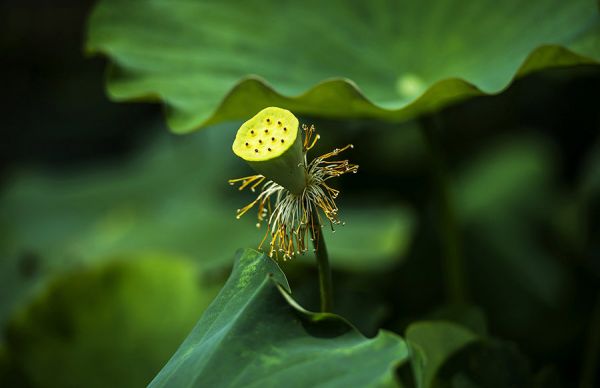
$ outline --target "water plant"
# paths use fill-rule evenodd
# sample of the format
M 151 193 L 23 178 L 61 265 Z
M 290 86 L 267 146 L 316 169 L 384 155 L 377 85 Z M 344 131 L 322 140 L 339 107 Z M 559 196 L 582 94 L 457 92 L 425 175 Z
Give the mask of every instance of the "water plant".
M 266 220 L 267 226 L 265 236 L 257 248 L 261 250 L 265 240 L 269 239 L 267 250 L 269 257 L 290 259 L 297 254 L 302 254 L 309 250 L 307 240 L 312 241 L 318 266 L 322 311 L 331 311 L 333 303 L 330 266 L 324 237 L 322 232 L 323 214 L 332 229 L 337 225 L 342 224 L 338 216 L 338 209 L 335 200 L 341 192 L 329 186 L 328 181 L 347 173 L 357 173 L 358 165 L 352 164 L 347 160 L 330 160 L 348 149 L 354 146 L 350 144 L 319 156 L 308 162 L 308 153 L 316 144 L 320 137 L 313 126 L 302 125 L 300 129 L 298 120 L 290 111 L 275 107 L 269 107 L 262 110 L 240 127 L 236 135 L 232 148 L 234 153 L 248 163 L 259 174 L 230 180 L 230 184 L 240 183 L 239 190 L 249 187 L 253 192 L 259 187 L 259 193 L 256 199 L 237 211 L 238 219 L 256 205 L 258 206 L 258 228 Z
M 108 103 L 99 90 L 102 69 L 80 55 L 80 37 L 72 33 L 89 4 L 59 8 L 14 1 L 1 9 L 8 17 L 3 42 L 7 119 L 0 212 L 0 330 L 0 387 L 124 386 L 181 387 L 316 386 L 339 387 L 494 387 L 597 386 L 600 379 L 600 268 L 597 261 L 600 244 L 600 145 L 597 96 L 600 85 L 600 9 L 598 0 L 457 0 L 315 1 L 97 0 L 89 20 L 85 52 L 107 57 L 106 92 L 111 100 L 143 102 L 135 107 Z

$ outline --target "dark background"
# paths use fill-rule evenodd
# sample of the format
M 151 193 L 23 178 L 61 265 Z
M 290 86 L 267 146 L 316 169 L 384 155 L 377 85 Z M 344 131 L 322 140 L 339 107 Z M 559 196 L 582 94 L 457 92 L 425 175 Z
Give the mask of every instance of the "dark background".
M 3 133 L 7 136 L 1 144 L 4 177 L 13 168 L 25 164 L 33 164 L 66 169 L 92 163 L 114 161 L 129 154 L 148 133 L 150 126 L 146 123 L 155 121 L 161 109 L 155 105 L 128 104 L 124 105 L 110 103 L 104 94 L 104 74 L 106 62 L 103 58 L 92 58 L 84 56 L 83 51 L 86 33 L 86 20 L 93 6 L 93 1 L 60 1 L 3 1 L 0 5 L 0 43 L 2 51 L 2 109 L 4 118 Z

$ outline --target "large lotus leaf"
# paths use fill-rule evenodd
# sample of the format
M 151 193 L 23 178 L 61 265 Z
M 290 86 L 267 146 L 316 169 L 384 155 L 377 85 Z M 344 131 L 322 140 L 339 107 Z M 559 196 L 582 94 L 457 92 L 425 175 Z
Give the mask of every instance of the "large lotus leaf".
M 70 271 L 54 279 L 13 316 L 8 327 L 6 341 L 12 376 L 26 376 L 27 386 L 50 387 L 129 387 L 146 385 L 162 367 L 218 292 L 218 286 L 204 282 L 195 264 L 177 257 L 158 254 L 147 254 L 139 257 L 119 257 L 97 266 Z M 15 381 L 6 386 L 24 386 L 23 381 Z
M 87 52 L 106 54 L 111 60 L 107 91 L 114 100 L 156 100 L 166 104 L 169 124 L 174 131 L 182 133 L 207 125 L 231 119 L 246 119 L 264 106 L 275 105 L 288 108 L 297 113 L 333 117 L 365 117 L 402 121 L 474 95 L 495 93 L 506 87 L 512 79 L 545 68 L 597 62 L 600 58 L 600 19 L 596 0 L 489 0 L 452 2 L 441 0 L 326 1 L 277 1 L 259 0 L 241 1 L 141 0 L 137 1 L 101 0 L 90 18 Z
M 376 337 L 369 339 L 363 336 L 345 320 L 333 314 L 311 313 L 303 309 L 291 298 L 286 278 L 276 263 L 264 255 L 252 250 L 238 250 L 236 263 L 229 280 L 188 337 L 164 368 L 151 383 L 150 387 L 180 387 L 213 386 L 245 387 L 280 386 L 298 387 L 315 386 L 393 386 L 395 382 L 395 367 L 408 359 L 408 350 L 404 341 L 392 333 L 381 331 Z

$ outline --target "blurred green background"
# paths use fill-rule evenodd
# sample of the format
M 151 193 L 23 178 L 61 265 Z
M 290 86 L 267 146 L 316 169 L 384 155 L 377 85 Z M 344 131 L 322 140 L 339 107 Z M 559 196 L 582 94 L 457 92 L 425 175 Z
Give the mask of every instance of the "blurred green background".
M 263 235 L 250 215 L 236 221 L 234 211 L 253 197 L 229 186 L 226 181 L 251 171 L 228 150 L 241 118 L 224 109 L 225 122 L 185 136 L 169 133 L 159 104 L 117 104 L 109 102 L 104 91 L 106 59 L 85 57 L 86 22 L 94 2 L 31 1 L 1 3 L 0 12 L 3 128 L 0 209 L 0 385 L 29 387 L 136 386 L 147 385 L 175 351 L 227 279 L 237 247 L 256 247 Z M 334 271 L 337 311 L 369 336 L 382 327 L 404 335 L 407 326 L 418 320 L 441 317 L 490 336 L 493 344 L 465 350 L 448 359 L 439 378 L 456 381 L 457 370 L 482 386 L 531 385 L 573 386 L 597 378 L 600 334 L 600 66 L 592 64 L 578 64 L 526 74 L 497 94 L 450 99 L 425 117 L 400 121 L 380 120 L 379 113 L 363 115 L 369 108 L 359 108 L 345 120 L 338 114 L 325 118 L 310 103 L 298 102 L 302 122 L 315 124 L 322 136 L 317 153 L 352 142 L 356 147 L 347 156 L 361 167 L 359 174 L 339 179 L 341 216 L 346 225 L 327 237 Z M 442 162 L 461 242 L 465 298 L 453 300 L 440 242 L 439 182 L 431 168 Z M 297 299 L 308 309 L 317 309 L 317 284 L 311 256 L 281 264 Z M 182 128 L 197 117 L 186 117 L 186 104 L 167 108 L 171 123 Z M 300 76 L 307 70 L 298 64 L 297 78 L 283 93 L 309 89 L 313 82 Z M 423 136 L 423 127 L 435 132 L 435 145 Z M 371 54 L 365 46 L 355 46 L 359 56 Z M 491 80 L 488 86 L 494 91 L 503 82 Z M 318 80 L 328 75 L 320 71 L 310 75 Z M 400 90 L 413 90 L 407 78 Z M 389 96 L 375 95 L 382 102 Z

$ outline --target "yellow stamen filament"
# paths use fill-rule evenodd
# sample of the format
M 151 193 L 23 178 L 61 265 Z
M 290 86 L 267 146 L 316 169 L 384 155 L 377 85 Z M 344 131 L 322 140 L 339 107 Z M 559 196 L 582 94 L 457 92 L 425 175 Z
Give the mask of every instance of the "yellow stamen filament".
M 227 182 L 231 185 L 233 185 L 238 182 L 242 181 L 242 185 L 237 189 L 240 190 L 240 191 L 252 183 L 256 181 L 258 181 L 251 186 L 251 191 L 255 192 L 255 188 L 259 185 L 264 181 L 265 177 L 261 175 L 252 175 L 254 176 L 242 177 L 244 178 L 231 179 Z

